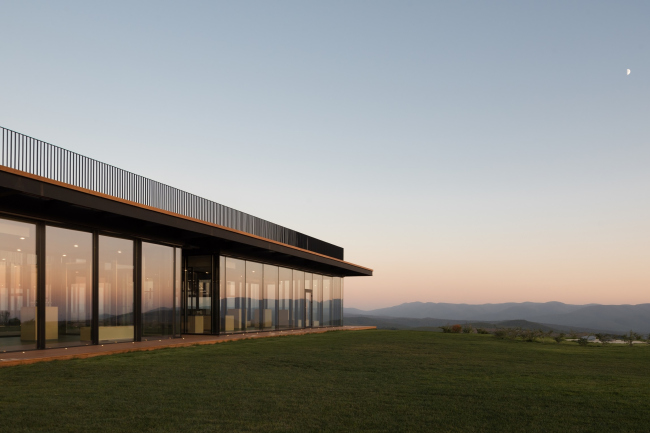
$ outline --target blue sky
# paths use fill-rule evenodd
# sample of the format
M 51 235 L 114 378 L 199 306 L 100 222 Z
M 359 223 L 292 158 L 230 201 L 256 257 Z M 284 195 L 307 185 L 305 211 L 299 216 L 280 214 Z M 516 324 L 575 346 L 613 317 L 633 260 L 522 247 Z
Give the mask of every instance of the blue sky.
M 417 300 L 445 302 L 560 301 L 576 303 L 648 303 L 650 226 L 649 184 L 650 6 L 647 2 L 384 2 L 380 1 L 278 2 L 60 2 L 4 2 L 0 7 L 0 125 L 7 127 L 343 246 L 350 261 L 376 269 L 374 278 L 347 279 L 347 306 L 370 308 Z

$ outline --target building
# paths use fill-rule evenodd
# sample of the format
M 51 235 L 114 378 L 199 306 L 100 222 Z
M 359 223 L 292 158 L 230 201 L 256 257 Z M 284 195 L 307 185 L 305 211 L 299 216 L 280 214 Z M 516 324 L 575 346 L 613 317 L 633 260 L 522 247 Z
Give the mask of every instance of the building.
M 18 133 L 1 127 L 2 139 L 0 167 L 0 352 L 17 351 L 179 337 L 183 334 L 222 334 L 343 325 L 344 276 L 371 276 L 373 270 L 344 261 L 343 248 L 334 245 Z

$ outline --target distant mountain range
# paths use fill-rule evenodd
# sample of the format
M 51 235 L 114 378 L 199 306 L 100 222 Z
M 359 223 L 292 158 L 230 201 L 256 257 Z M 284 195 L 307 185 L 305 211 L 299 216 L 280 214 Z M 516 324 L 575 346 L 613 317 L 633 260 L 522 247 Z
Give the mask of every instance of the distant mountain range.
M 367 311 L 351 308 L 344 308 L 345 317 L 373 316 L 377 321 L 382 318 L 419 319 L 434 319 L 441 324 L 452 323 L 491 322 L 491 323 L 516 320 L 523 320 L 552 327 L 557 324 L 556 329 L 595 330 L 622 333 L 632 330 L 642 333 L 650 333 L 650 304 L 626 305 L 601 305 L 597 304 L 579 305 L 566 304 L 558 302 L 536 303 L 531 302 L 517 303 L 485 304 L 474 305 L 468 304 L 433 303 L 412 302 L 391 307 Z

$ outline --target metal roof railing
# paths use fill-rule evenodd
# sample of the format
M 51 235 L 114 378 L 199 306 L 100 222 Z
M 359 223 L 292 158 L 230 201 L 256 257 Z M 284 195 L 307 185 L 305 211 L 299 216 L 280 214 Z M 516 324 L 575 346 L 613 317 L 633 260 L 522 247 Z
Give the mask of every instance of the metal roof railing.
M 212 201 L 93 159 L 8 129 L 1 127 L 2 143 L 0 164 L 10 168 L 93 191 L 129 201 L 223 226 L 339 259 L 343 260 L 343 248 L 331 244 Z

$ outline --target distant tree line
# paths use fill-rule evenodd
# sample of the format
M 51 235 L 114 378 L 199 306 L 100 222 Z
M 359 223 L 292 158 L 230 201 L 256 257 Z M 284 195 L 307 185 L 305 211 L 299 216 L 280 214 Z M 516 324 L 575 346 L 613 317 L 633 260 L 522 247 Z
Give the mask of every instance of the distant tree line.
M 614 335 L 602 333 L 580 333 L 572 331 L 567 335 L 566 333 L 553 330 L 549 330 L 545 331 L 540 329 L 535 330 L 518 328 L 500 328 L 489 330 L 482 328 L 474 328 L 469 324 L 457 324 L 451 325 L 447 324 L 438 328 L 444 333 L 467 333 L 492 334 L 495 338 L 500 339 L 518 340 L 528 342 L 552 342 L 561 343 L 565 341 L 575 341 L 577 344 L 585 346 L 595 342 L 606 344 L 616 340 L 621 340 L 629 345 L 633 345 L 635 341 L 650 342 L 650 335 L 645 339 L 643 335 L 630 330 L 629 333 L 621 335 Z

